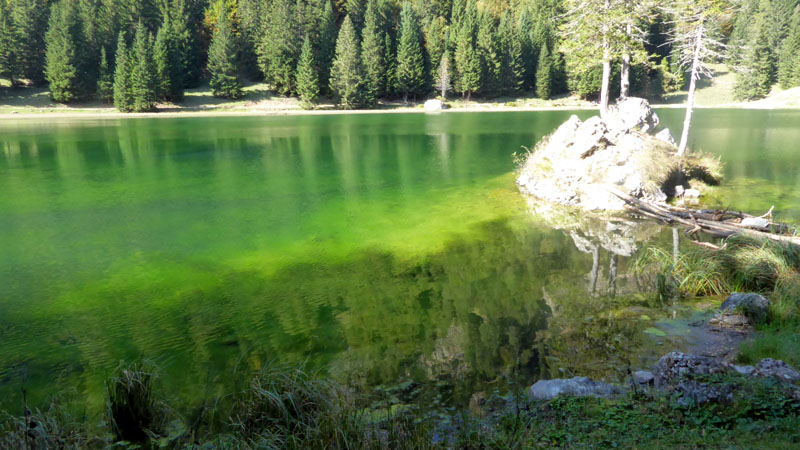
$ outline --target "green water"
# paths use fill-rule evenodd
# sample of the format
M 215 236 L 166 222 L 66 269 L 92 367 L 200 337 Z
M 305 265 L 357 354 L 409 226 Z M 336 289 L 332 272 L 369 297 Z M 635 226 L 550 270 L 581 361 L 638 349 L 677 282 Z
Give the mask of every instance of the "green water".
M 103 381 L 120 361 L 146 357 L 162 366 L 162 387 L 187 403 L 207 394 L 222 395 L 232 375 L 274 360 L 308 364 L 352 385 L 371 386 L 408 380 L 448 387 L 450 397 L 465 403 L 473 392 L 513 379 L 523 383 L 572 371 L 603 373 L 611 341 L 623 337 L 631 346 L 643 339 L 645 324 L 604 319 L 609 308 L 658 308 L 648 296 L 637 295 L 624 258 L 618 260 L 601 249 L 601 282 L 592 284 L 593 255 L 577 250 L 570 235 L 533 216 L 514 186 L 512 153 L 532 145 L 569 116 L 568 112 L 310 116 L 306 117 L 7 121 L 0 123 L 0 407 L 19 409 L 22 386 L 34 403 L 69 388 L 96 406 L 102 405 Z M 693 141 L 701 149 L 722 155 L 731 183 L 715 192 L 713 200 L 759 211 L 775 203 L 785 218 L 800 219 L 799 112 L 698 111 Z M 612 259 L 620 275 L 614 286 L 621 299 L 607 297 Z M 681 119 L 678 111 L 662 111 L 663 122 L 677 130 Z

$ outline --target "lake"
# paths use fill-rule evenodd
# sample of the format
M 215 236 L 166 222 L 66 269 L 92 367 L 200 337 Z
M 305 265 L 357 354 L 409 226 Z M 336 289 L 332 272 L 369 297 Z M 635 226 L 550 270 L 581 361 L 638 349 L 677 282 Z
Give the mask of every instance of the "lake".
M 667 317 L 682 306 L 663 304 L 650 295 L 630 268 L 632 258 L 597 244 L 606 231 L 575 217 L 549 217 L 515 191 L 513 154 L 523 152 L 569 117 L 569 112 L 500 112 L 495 113 L 395 114 L 144 119 L 49 119 L 0 122 L 0 409 L 20 410 L 24 387 L 32 404 L 70 389 L 96 409 L 103 405 L 104 381 L 122 361 L 150 358 L 161 368 L 160 388 L 188 405 L 204 396 L 225 394 L 230 378 L 273 361 L 319 369 L 332 378 L 367 389 L 406 382 L 432 387 L 436 402 L 466 404 L 475 393 L 567 374 L 614 376 L 614 364 L 656 343 L 641 316 Z M 761 214 L 774 204 L 781 220 L 800 221 L 800 111 L 698 110 L 689 146 L 719 155 L 727 167 L 725 185 L 712 193 L 706 202 Z M 671 230 L 650 225 L 634 233 L 637 249 L 646 242 L 671 242 Z M 683 110 L 661 110 L 662 122 L 679 134 Z

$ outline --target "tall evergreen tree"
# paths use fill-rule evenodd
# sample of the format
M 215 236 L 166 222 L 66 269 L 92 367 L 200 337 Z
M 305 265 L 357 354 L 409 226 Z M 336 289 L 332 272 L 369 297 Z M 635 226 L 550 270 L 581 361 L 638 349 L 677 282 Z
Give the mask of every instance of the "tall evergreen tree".
M 513 16 L 509 9 L 501 19 L 498 30 L 500 45 L 500 51 L 502 58 L 500 74 L 502 87 L 505 94 L 516 94 L 522 91 L 525 78 L 525 66 L 523 60 L 523 52 L 522 39 L 519 32 L 514 23 Z
M 114 76 L 108 61 L 105 47 L 101 47 L 99 71 L 98 81 L 97 82 L 96 95 L 99 100 L 103 102 L 109 103 L 113 102 L 114 92 Z
M 11 81 L 12 87 L 15 83 L 15 78 L 18 71 L 16 61 L 16 55 L 14 45 L 10 14 L 7 6 L 5 2 L 0 1 L 0 77 L 6 77 Z
M 496 94 L 500 91 L 501 77 L 501 68 L 502 60 L 499 51 L 493 16 L 489 12 L 485 12 L 480 15 L 477 39 L 477 45 L 480 57 L 482 70 L 482 91 L 486 94 Z
M 467 100 L 471 99 L 471 94 L 479 90 L 481 85 L 481 61 L 476 46 L 476 37 L 478 25 L 478 20 L 476 0 L 468 0 L 466 9 L 462 17 L 455 50 L 456 90 L 467 96 Z
M 402 94 L 406 102 L 409 94 L 422 94 L 425 84 L 425 67 L 422 50 L 421 35 L 416 16 L 410 2 L 406 1 L 403 5 L 401 16 L 401 25 L 397 61 L 397 78 L 398 88 Z
M 734 96 L 739 100 L 753 100 L 763 98 L 769 95 L 775 76 L 774 70 L 775 66 L 775 60 L 772 47 L 770 46 L 768 29 L 766 20 L 762 16 L 762 23 L 759 27 L 754 41 L 748 50 L 742 67 L 737 75 L 737 80 L 734 86 Z
M 181 55 L 178 38 L 173 27 L 169 16 L 165 16 L 161 26 L 157 34 L 154 47 L 154 61 L 156 66 L 156 70 L 159 89 L 159 98 L 171 101 L 180 101 L 183 97 L 184 86 Z
M 427 54 L 426 60 L 429 61 L 430 71 L 428 78 L 435 83 L 437 82 L 442 58 L 447 48 L 447 26 L 445 17 L 438 16 L 433 18 L 426 30 L 425 43 L 425 47 Z
M 297 31 L 293 0 L 273 0 L 259 48 L 259 64 L 267 82 L 271 83 L 278 92 L 283 95 L 288 95 L 294 91 L 294 82 L 293 78 L 299 54 L 296 32 Z
M 302 107 L 306 109 L 311 109 L 315 107 L 319 94 L 319 81 L 316 70 L 316 64 L 310 39 L 306 36 L 301 52 L 300 58 L 298 64 L 296 78 L 298 96 Z
M 45 80 L 44 73 L 46 45 L 45 38 L 48 27 L 48 21 L 50 9 L 46 0 L 10 0 L 11 11 L 10 32 L 13 37 L 13 43 L 16 56 L 16 77 L 28 79 L 37 85 L 42 84 Z
M 318 71 L 320 87 L 323 93 L 329 92 L 331 67 L 335 54 L 335 50 L 338 33 L 334 11 L 330 0 L 321 0 L 324 4 L 319 23 L 320 34 L 315 46 L 318 50 L 317 57 Z
M 133 111 L 133 94 L 131 81 L 131 77 L 133 66 L 133 62 L 130 57 L 130 51 L 126 42 L 124 30 L 119 33 L 115 60 L 116 62 L 114 76 L 113 99 L 114 105 L 120 112 L 128 112 Z
M 553 91 L 553 82 L 552 78 L 553 72 L 553 65 L 547 45 L 542 45 L 537 65 L 536 84 L 536 93 L 539 98 L 547 100 L 551 98 Z
M 75 46 L 80 42 L 81 34 L 81 29 L 74 0 L 64 0 L 53 5 L 49 27 L 46 37 L 46 59 L 45 74 L 50 86 L 50 95 L 55 102 L 65 103 L 81 99 L 85 93 L 81 90 L 79 50 Z
M 451 78 L 450 57 L 449 53 L 446 49 L 442 56 L 438 68 L 435 80 L 435 86 L 442 100 L 446 100 L 447 92 L 451 85 Z
M 345 109 L 353 109 L 360 106 L 363 76 L 359 48 L 353 24 L 348 15 L 344 20 L 340 29 L 336 47 L 335 58 L 332 65 L 330 80 L 331 90 L 338 104 Z
M 135 37 L 131 54 L 132 62 L 131 78 L 132 106 L 133 111 L 140 112 L 152 111 L 155 107 L 155 103 L 157 100 L 157 81 L 156 68 L 153 59 L 153 41 L 152 36 L 146 28 L 143 22 L 140 22 L 136 29 Z
M 238 71 L 236 67 L 237 56 L 237 47 L 235 39 L 227 13 L 220 15 L 209 49 L 208 64 L 208 69 L 211 76 L 210 83 L 213 95 L 217 97 L 234 99 L 242 97 L 243 93 L 238 77 Z
M 777 78 L 781 86 L 786 89 L 800 85 L 800 6 L 798 6 L 795 11 L 793 19 L 787 35 L 782 44 L 779 58 Z
M 364 82 L 364 90 L 363 102 L 365 106 L 370 106 L 375 103 L 377 97 L 384 94 L 383 89 L 385 85 L 385 51 L 384 47 L 385 43 L 385 37 L 381 26 L 378 8 L 377 0 L 368 0 L 365 18 L 365 25 L 362 34 L 362 48 L 361 52 L 365 77 Z

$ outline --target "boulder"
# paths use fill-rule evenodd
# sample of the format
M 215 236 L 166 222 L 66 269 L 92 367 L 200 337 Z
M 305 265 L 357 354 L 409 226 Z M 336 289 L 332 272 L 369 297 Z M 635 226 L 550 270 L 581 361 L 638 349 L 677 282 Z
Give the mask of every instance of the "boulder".
M 632 381 L 637 385 L 646 386 L 650 386 L 654 384 L 655 378 L 652 372 L 640 370 L 633 372 L 632 377 Z
M 751 293 L 732 293 L 722 304 L 720 308 L 720 312 L 725 315 L 740 314 L 748 319 L 752 323 L 761 323 L 766 320 L 769 303 L 768 299 L 759 294 Z
M 728 383 L 718 384 L 703 383 L 693 380 L 688 380 L 680 383 L 676 386 L 674 392 L 679 395 L 676 403 L 682 407 L 689 407 L 711 403 L 731 403 L 733 399 L 734 386 Z
M 679 169 L 679 160 L 673 156 L 676 150 L 674 146 L 638 130 L 652 131 L 659 119 L 643 99 L 627 99 L 615 107 L 605 120 L 598 116 L 582 121 L 576 116 L 572 116 L 551 135 L 540 142 L 521 168 L 517 181 L 520 191 L 542 200 L 568 206 L 577 206 L 586 210 L 618 211 L 625 209 L 625 202 L 614 195 L 611 190 L 620 191 L 631 196 L 655 202 L 664 201 L 667 197 L 661 189 L 673 171 Z
M 704 375 L 729 372 L 730 367 L 713 358 L 703 356 L 691 355 L 680 352 L 670 352 L 660 358 L 656 365 L 654 372 L 656 386 L 660 386 L 674 385 L 698 375 Z
M 444 109 L 444 102 L 438 99 L 427 100 L 424 104 L 424 110 L 427 112 L 436 112 L 440 111 Z
M 659 132 L 655 135 L 655 138 L 660 140 L 673 146 L 677 146 L 677 144 L 669 129 L 665 128 Z
M 541 380 L 532 385 L 529 391 L 529 395 L 536 400 L 549 400 L 561 395 L 567 395 L 581 397 L 609 397 L 615 395 L 620 394 L 621 390 L 617 387 L 603 382 L 597 381 L 584 377 L 576 377 L 571 379 L 563 379 Z
M 652 133 L 657 127 L 659 123 L 659 118 L 645 99 L 633 97 L 629 97 L 619 101 L 616 105 L 609 106 L 606 120 L 610 128 L 617 130 L 631 130 L 638 129 L 645 133 Z
M 794 382 L 800 381 L 800 373 L 789 365 L 782 361 L 769 358 L 765 358 L 756 365 L 754 374 L 757 376 L 766 377 L 774 377 L 783 381 Z

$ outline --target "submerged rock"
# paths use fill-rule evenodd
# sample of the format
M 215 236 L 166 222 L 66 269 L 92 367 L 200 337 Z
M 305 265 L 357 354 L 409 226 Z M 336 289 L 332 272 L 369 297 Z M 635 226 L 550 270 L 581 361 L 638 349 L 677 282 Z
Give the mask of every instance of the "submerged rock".
M 586 377 L 576 377 L 571 379 L 563 379 L 541 380 L 531 386 L 529 393 L 532 398 L 538 400 L 549 400 L 561 395 L 568 395 L 582 397 L 608 397 L 622 393 L 620 388 L 607 383 L 593 380 Z
M 725 316 L 737 315 L 740 314 L 745 317 L 748 321 L 755 324 L 765 322 L 770 301 L 761 295 L 753 293 L 732 293 L 722 304 L 720 308 L 720 313 Z

